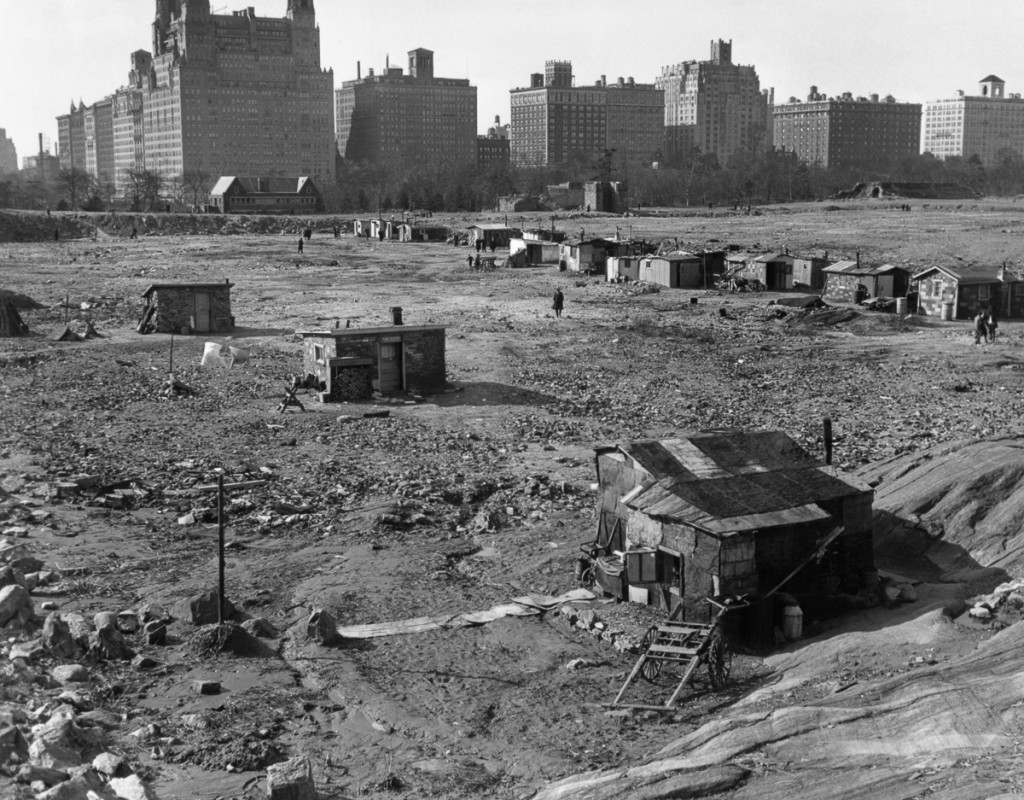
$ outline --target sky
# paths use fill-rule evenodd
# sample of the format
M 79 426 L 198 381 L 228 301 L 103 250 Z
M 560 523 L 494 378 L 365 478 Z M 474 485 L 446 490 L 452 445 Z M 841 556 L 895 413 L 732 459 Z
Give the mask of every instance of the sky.
M 825 94 L 892 95 L 901 101 L 922 102 L 953 96 L 958 88 L 973 94 L 981 78 L 994 73 L 1007 82 L 1006 92 L 1024 92 L 1024 63 L 1019 54 L 1024 35 L 1024 1 L 990 0 L 979 7 L 960 0 L 359 0 L 315 0 L 321 35 L 322 67 L 334 69 L 335 88 L 356 77 L 356 65 L 381 71 L 390 55 L 392 65 L 405 66 L 407 52 L 420 46 L 434 51 L 435 76 L 468 79 L 478 88 L 478 127 L 482 134 L 497 115 L 508 122 L 510 89 L 528 85 L 530 73 L 543 72 L 545 60 L 571 60 L 578 86 L 623 77 L 650 84 L 665 65 L 708 58 L 712 39 L 732 40 L 734 63 L 755 66 L 763 88 L 774 88 L 777 104 L 793 96 L 804 100 L 812 84 Z M 72 100 L 92 104 L 126 82 L 131 51 L 150 48 L 155 0 L 0 0 L 0 126 L 15 143 L 19 159 L 36 152 L 38 132 L 57 142 L 56 116 L 67 113 Z M 252 5 L 259 16 L 284 17 L 288 0 L 210 0 L 214 12 L 226 14 Z

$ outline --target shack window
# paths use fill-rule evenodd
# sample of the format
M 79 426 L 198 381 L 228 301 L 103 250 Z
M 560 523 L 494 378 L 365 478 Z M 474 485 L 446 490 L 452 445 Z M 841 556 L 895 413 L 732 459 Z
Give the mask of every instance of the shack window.
M 314 358 L 317 363 L 322 364 L 326 364 L 325 349 L 324 345 L 314 344 L 313 348 L 314 352 Z
M 978 290 L 978 300 L 989 300 L 991 296 L 991 292 L 990 291 L 991 287 L 987 285 L 979 285 Z
M 941 296 L 942 292 L 942 279 L 934 279 L 932 282 L 932 296 L 937 297 Z
M 658 581 L 668 587 L 671 593 L 680 597 L 684 596 L 684 581 L 683 558 L 679 553 L 664 549 L 658 549 Z

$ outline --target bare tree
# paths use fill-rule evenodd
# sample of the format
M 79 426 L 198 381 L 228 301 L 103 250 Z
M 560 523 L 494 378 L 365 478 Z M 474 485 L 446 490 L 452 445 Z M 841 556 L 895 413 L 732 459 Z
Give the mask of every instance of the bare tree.
M 128 180 L 128 191 L 132 206 L 132 210 L 138 211 L 145 210 L 152 210 L 156 204 L 164 187 L 164 177 L 158 172 L 142 168 L 131 167 L 126 170 L 126 176 Z
M 206 201 L 212 182 L 212 175 L 200 167 L 196 167 L 184 171 L 181 180 L 183 191 L 192 193 L 192 207 L 198 207 L 200 195 Z
M 80 197 L 88 197 L 94 187 L 94 177 L 85 170 L 75 167 L 61 169 L 58 175 L 58 187 L 62 195 L 67 196 L 72 210 L 77 206 Z

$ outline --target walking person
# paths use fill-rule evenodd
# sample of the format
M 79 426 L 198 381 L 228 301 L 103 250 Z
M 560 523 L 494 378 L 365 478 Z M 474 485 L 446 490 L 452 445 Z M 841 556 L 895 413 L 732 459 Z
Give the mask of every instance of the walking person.
M 303 249 L 304 245 L 303 243 L 303 239 L 300 235 L 300 237 L 298 240 L 298 253 L 303 253 Z
M 994 343 L 996 339 L 996 333 L 998 326 L 994 312 L 990 309 L 986 316 L 987 341 Z
M 974 317 L 975 329 L 975 344 L 979 344 L 983 341 L 987 341 L 988 337 L 987 316 L 985 312 L 980 312 Z
M 564 305 L 564 296 L 560 288 L 556 288 L 554 294 L 552 307 L 555 313 L 556 318 L 561 318 Z

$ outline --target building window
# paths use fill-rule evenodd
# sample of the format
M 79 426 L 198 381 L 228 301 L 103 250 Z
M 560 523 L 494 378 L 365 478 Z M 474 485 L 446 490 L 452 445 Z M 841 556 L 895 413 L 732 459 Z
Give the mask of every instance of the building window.
M 319 364 L 326 364 L 326 359 L 325 346 L 314 343 L 313 348 L 315 361 Z

